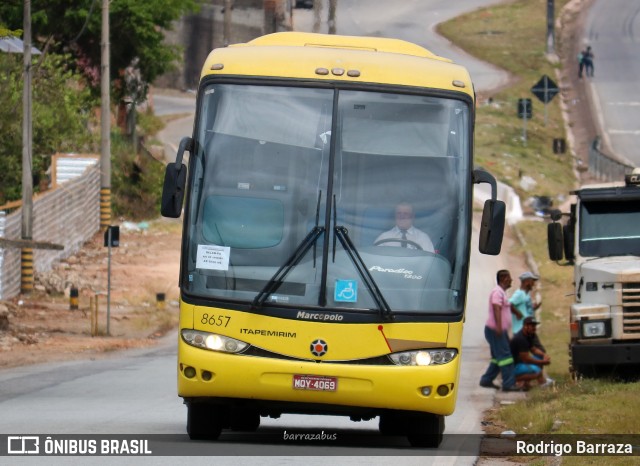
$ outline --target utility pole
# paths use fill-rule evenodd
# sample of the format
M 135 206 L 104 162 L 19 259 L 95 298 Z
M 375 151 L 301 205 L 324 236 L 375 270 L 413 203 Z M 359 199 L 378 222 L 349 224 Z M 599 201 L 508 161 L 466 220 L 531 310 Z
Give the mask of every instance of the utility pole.
M 109 38 L 110 34 L 109 21 L 109 0 L 102 0 L 102 21 L 101 44 L 101 156 L 100 160 L 101 164 L 100 216 L 100 227 L 104 228 L 109 226 L 111 222 L 111 162 L 110 125 L 111 121 L 110 102 L 110 47 Z
M 321 23 L 321 15 L 322 11 L 323 1 L 315 0 L 314 3 L 313 10 L 314 16 L 314 20 L 312 32 L 316 33 L 320 33 Z
M 264 0 L 263 4 L 264 12 L 264 34 L 268 34 L 276 32 L 276 0 Z
M 336 18 L 337 0 L 329 0 L 328 30 L 328 34 L 336 34 Z
M 23 24 L 24 30 L 23 47 L 23 136 L 22 159 L 22 225 L 21 232 L 22 240 L 32 241 L 33 189 L 32 160 L 32 108 L 31 41 L 31 0 L 24 0 L 23 11 Z M 33 291 L 34 282 L 33 269 L 33 247 L 22 247 L 21 252 L 21 293 L 29 293 Z
M 547 0 L 547 46 L 546 50 L 547 54 L 555 54 L 554 41 L 554 0 Z
M 231 42 L 230 33 L 231 35 L 231 22 L 232 14 L 231 16 L 232 8 L 232 0 L 224 0 L 224 12 L 223 35 L 223 44 L 226 48 Z

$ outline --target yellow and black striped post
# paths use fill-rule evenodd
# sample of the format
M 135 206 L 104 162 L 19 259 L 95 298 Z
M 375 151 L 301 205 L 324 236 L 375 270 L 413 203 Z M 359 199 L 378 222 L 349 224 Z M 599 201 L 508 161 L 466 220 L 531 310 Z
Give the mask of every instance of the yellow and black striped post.
M 33 257 L 33 248 L 21 248 L 21 292 L 24 294 L 32 292 L 34 288 Z
M 156 296 L 156 308 L 159 310 L 163 310 L 165 307 L 165 297 L 166 297 L 165 293 L 157 293 Z
M 108 227 L 111 223 L 111 192 L 110 187 L 102 187 L 100 191 L 100 228 L 102 229 Z
M 70 290 L 70 300 L 69 305 L 70 303 L 70 310 L 75 310 L 79 309 L 79 289 L 74 286 L 72 286 Z

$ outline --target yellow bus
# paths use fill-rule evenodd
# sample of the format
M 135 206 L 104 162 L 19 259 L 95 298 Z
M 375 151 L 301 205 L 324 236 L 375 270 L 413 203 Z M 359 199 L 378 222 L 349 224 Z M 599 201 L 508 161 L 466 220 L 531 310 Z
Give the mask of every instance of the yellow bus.
M 486 171 L 473 168 L 474 89 L 467 70 L 412 43 L 394 39 L 284 32 L 267 35 L 249 42 L 213 50 L 204 64 L 198 91 L 193 135 L 182 139 L 175 162 L 167 165 L 161 210 L 164 216 L 177 218 L 184 213 L 180 279 L 181 296 L 178 347 L 178 393 L 188 407 L 187 432 L 191 438 L 217 439 L 224 429 L 256 431 L 263 416 L 277 417 L 284 413 L 344 415 L 355 421 L 378 418 L 381 434 L 406 436 L 411 445 L 437 447 L 443 438 L 444 417 L 454 411 L 457 394 L 471 241 L 473 183 L 491 184 L 491 197 L 484 206 L 479 248 L 482 253 L 499 254 L 506 206 L 496 198 L 496 180 Z M 189 151 L 188 169 L 182 158 Z

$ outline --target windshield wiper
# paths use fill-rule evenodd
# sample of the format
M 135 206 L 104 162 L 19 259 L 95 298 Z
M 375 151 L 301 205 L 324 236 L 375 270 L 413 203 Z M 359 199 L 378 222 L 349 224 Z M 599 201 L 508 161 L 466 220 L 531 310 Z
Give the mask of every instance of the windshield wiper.
M 383 295 L 358 252 L 355 246 L 348 235 L 347 229 L 343 226 L 335 226 L 334 233 L 337 237 L 345 250 L 348 254 L 352 262 L 377 305 L 380 314 L 383 320 L 389 322 L 395 320 L 391 309 Z
M 337 237 L 344 249 L 347 253 L 358 273 L 369 291 L 377 306 L 381 318 L 386 322 L 390 322 L 394 320 L 394 316 L 390 307 L 383 295 L 374 279 L 367 268 L 357 249 L 349 237 L 347 228 L 343 226 L 337 226 L 336 218 L 335 197 L 334 198 L 334 233 L 333 259 L 335 262 L 335 238 Z
M 300 261 L 312 246 L 316 244 L 317 240 L 325 230 L 325 227 L 314 226 L 294 252 L 272 277 L 265 286 L 253 300 L 253 308 L 260 308 L 268 298 L 272 294 L 281 286 L 286 276 Z
M 302 241 L 296 249 L 287 260 L 270 279 L 254 299 L 252 305 L 253 308 L 261 308 L 270 295 L 276 292 L 283 282 L 288 273 L 297 265 L 309 250 L 312 246 L 314 249 L 313 260 L 315 268 L 316 258 L 316 245 L 318 238 L 325 232 L 325 227 L 319 227 L 319 215 L 320 201 L 322 192 L 320 191 L 318 195 L 316 214 L 316 224 Z

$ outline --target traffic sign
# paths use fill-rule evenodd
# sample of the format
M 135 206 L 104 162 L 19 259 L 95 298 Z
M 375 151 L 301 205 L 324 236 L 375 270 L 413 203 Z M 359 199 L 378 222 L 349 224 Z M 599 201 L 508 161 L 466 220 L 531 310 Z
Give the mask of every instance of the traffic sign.
M 119 226 L 108 226 L 104 234 L 104 247 L 119 247 Z
M 566 150 L 566 143 L 565 139 L 561 138 L 554 138 L 553 141 L 553 150 L 554 154 L 564 154 Z
M 545 74 L 531 89 L 531 91 L 539 100 L 545 104 L 549 102 L 558 94 L 560 90 L 555 82 Z
M 518 99 L 517 112 L 519 118 L 530 119 L 532 118 L 532 104 L 531 99 L 526 98 Z

